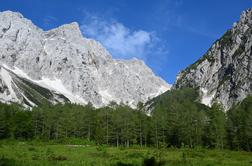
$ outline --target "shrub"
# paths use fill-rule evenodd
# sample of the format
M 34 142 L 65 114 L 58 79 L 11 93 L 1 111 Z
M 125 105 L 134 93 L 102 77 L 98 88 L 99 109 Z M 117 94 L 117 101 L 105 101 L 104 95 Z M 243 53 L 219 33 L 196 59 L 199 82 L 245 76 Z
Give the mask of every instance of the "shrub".
M 37 150 L 33 147 L 28 147 L 28 151 L 35 151 Z
M 146 166 L 161 166 L 166 164 L 166 161 L 162 160 L 158 161 L 154 158 L 156 157 L 149 157 L 151 158 L 146 158 L 143 160 L 143 164 L 141 165 Z
M 16 163 L 14 159 L 9 159 L 3 156 L 0 156 L 0 166 L 11 166 L 16 165 Z
M 48 160 L 53 161 L 62 161 L 67 160 L 67 157 L 62 155 L 50 155 L 48 158 Z

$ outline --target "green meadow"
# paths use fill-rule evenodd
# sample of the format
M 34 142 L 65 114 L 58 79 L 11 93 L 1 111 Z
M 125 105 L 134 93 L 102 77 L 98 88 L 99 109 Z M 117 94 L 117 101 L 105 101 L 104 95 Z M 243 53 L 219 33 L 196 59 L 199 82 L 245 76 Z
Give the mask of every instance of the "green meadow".
M 135 146 L 129 148 L 119 147 L 100 146 L 93 144 L 80 144 L 76 145 L 72 144 L 61 144 L 53 142 L 43 142 L 27 141 L 23 142 L 19 141 L 10 141 L 2 140 L 0 146 L 0 166 L 78 166 L 83 165 L 92 166 L 143 166 L 151 165 L 178 166 L 252 166 L 252 154 L 251 152 L 209 149 L 200 148 L 200 147 L 191 149 L 189 148 L 158 148 L 160 149 L 146 147 L 146 148 Z

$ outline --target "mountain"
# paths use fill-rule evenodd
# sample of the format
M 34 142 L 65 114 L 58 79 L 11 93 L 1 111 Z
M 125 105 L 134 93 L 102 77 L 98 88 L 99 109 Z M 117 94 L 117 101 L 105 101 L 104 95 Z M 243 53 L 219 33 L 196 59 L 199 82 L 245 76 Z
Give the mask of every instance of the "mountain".
M 56 92 L 49 90 L 48 89 L 38 85 L 38 84 L 27 79 L 22 77 L 20 77 L 6 67 L 2 66 L 0 68 L 0 102 L 13 102 L 20 103 L 21 100 L 23 105 L 28 107 L 32 107 L 36 105 L 42 105 L 48 103 L 62 103 L 71 102 L 63 95 L 59 94 Z
M 178 89 L 185 87 L 190 87 L 199 89 L 201 98 L 201 102 L 206 105 L 211 106 L 215 102 L 221 103 L 227 111 L 229 109 L 235 104 L 241 101 L 249 95 L 252 94 L 252 9 L 244 11 L 241 15 L 240 20 L 234 24 L 232 28 L 225 33 L 220 39 L 216 41 L 203 57 L 179 73 L 177 77 L 176 82 L 173 88 Z
M 5 102 L 15 102 L 29 106 L 37 105 L 41 102 L 42 98 L 46 101 L 51 103 L 64 102 L 69 102 L 81 104 L 91 103 L 97 107 L 108 105 L 112 101 L 119 103 L 123 103 L 135 107 L 138 102 L 144 102 L 170 89 L 170 85 L 160 78 L 154 75 L 151 69 L 146 66 L 144 62 L 136 59 L 128 60 L 114 60 L 107 50 L 97 41 L 83 37 L 81 32 L 77 23 L 66 24 L 54 29 L 48 31 L 44 31 L 36 26 L 29 20 L 25 18 L 19 13 L 8 11 L 0 12 L 0 68 L 1 72 L 0 79 L 0 101 Z M 28 90 L 32 89 L 32 93 Z

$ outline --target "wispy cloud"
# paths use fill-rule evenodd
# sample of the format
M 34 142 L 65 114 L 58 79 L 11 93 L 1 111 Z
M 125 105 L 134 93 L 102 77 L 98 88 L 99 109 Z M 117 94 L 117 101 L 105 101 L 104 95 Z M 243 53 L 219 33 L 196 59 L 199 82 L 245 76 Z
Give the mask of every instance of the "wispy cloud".
M 154 32 L 150 32 L 143 30 L 133 30 L 126 26 L 122 23 L 114 19 L 106 19 L 87 13 L 89 14 L 85 14 L 85 18 L 83 20 L 81 27 L 84 36 L 88 37 L 93 38 L 101 42 L 111 53 L 114 58 L 127 59 L 134 57 L 146 60 L 151 49 L 153 49 L 158 41 L 158 38 Z

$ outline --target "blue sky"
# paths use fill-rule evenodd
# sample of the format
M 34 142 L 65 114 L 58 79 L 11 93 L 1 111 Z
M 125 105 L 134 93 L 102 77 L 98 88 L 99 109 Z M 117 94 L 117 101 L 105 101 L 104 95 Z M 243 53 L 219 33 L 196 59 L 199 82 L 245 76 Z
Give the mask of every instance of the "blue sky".
M 215 40 L 217 40 L 227 29 L 231 28 L 233 23 L 238 20 L 242 11 L 252 7 L 252 0 L 154 0 L 70 0 L 1 0 L 0 11 L 9 10 L 21 12 L 27 18 L 32 20 L 34 24 L 45 30 L 51 29 L 61 25 L 75 21 L 79 23 L 83 35 L 100 41 L 111 53 L 114 58 L 123 59 L 128 59 L 135 57 L 144 60 L 147 65 L 158 75 L 170 83 L 174 83 L 177 73 L 195 61 L 203 55 Z

